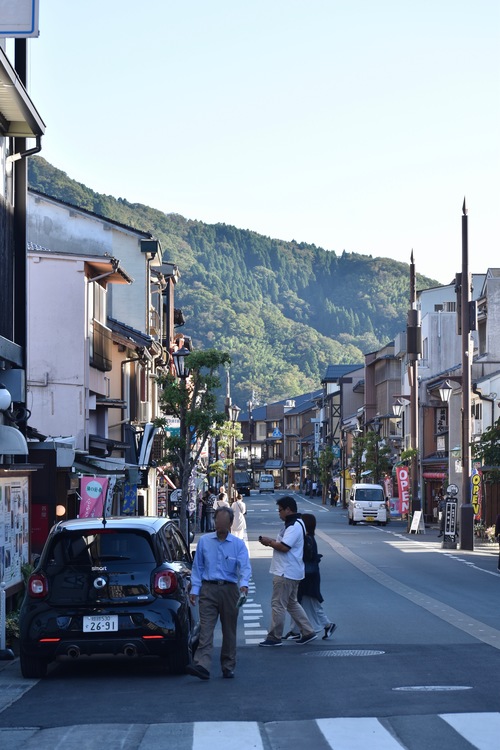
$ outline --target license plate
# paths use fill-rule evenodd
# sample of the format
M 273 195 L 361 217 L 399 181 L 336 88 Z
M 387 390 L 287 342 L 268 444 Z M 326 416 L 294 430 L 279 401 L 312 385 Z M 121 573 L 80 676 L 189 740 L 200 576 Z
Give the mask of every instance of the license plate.
M 97 615 L 95 616 L 84 616 L 83 621 L 83 632 L 109 632 L 118 630 L 118 615 Z
M 372 516 L 367 516 L 365 520 L 369 522 L 372 522 L 376 519 Z

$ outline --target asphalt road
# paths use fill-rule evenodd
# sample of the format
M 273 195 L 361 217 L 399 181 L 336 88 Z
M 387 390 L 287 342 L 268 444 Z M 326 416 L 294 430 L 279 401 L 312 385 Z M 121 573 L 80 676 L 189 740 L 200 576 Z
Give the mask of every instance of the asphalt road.
M 235 722 L 231 735 L 234 743 L 242 726 L 246 730 L 233 747 L 298 748 L 313 747 L 358 748 L 365 742 L 383 750 L 394 747 L 498 750 L 500 733 L 500 576 L 497 571 L 498 547 L 484 547 L 473 552 L 443 550 L 434 528 L 423 535 L 408 535 L 404 524 L 392 521 L 387 527 L 349 526 L 343 508 L 320 507 L 320 499 L 299 498 L 299 510 L 317 513 L 324 607 L 337 628 L 330 641 L 317 640 L 303 647 L 288 641 L 279 649 L 260 649 L 258 642 L 264 639 L 270 619 L 271 578 L 269 572 L 270 550 L 258 544 L 258 534 L 273 536 L 280 525 L 275 505 L 280 493 L 260 495 L 254 492 L 247 502 L 247 521 L 253 571 L 252 591 L 241 615 L 236 680 L 221 680 L 218 662 L 220 639 L 217 635 L 210 682 L 201 682 L 195 678 L 164 675 L 152 661 L 89 659 L 57 663 L 44 681 L 22 681 L 16 661 L 0 672 L 0 697 L 8 707 L 0 712 L 0 747 L 7 748 L 56 747 L 63 735 L 66 749 L 81 747 L 81 735 L 92 741 L 93 731 L 110 748 L 117 747 L 217 748 L 224 750 L 225 722 Z

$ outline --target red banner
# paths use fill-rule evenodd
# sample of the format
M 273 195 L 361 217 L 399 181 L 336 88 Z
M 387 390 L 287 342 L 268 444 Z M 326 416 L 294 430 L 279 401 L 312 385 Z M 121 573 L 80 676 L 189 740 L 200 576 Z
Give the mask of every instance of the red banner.
M 103 515 L 104 501 L 106 494 L 108 483 L 108 477 L 81 477 L 81 481 L 80 485 L 81 491 L 81 497 L 79 515 L 80 518 L 89 518 L 100 517 Z
M 396 469 L 396 473 L 398 485 L 399 505 L 399 511 L 401 515 L 409 513 L 410 485 L 410 473 L 408 467 L 404 466 L 398 466 Z

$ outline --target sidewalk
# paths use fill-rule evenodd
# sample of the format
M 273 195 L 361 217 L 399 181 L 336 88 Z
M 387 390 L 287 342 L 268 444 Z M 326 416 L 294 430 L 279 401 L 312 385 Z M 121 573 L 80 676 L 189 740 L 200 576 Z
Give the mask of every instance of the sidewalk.
M 439 523 L 433 524 L 425 525 L 425 534 L 421 533 L 409 533 L 407 530 L 407 521 L 403 520 L 399 517 L 391 517 L 386 526 L 386 531 L 396 531 L 418 541 L 440 540 L 438 536 L 439 532 Z M 476 553 L 487 555 L 498 556 L 499 552 L 499 548 L 497 543 L 492 543 L 474 536 L 473 544 L 475 549 L 471 550 L 461 550 L 459 544 L 455 551 L 466 553 Z M 316 505 L 324 510 L 332 512 L 343 512 L 347 515 L 347 509 L 340 504 L 336 506 L 330 506 L 329 501 L 323 506 L 321 496 L 315 496 L 311 497 L 303 492 L 294 492 L 290 494 L 296 495 L 302 500 Z

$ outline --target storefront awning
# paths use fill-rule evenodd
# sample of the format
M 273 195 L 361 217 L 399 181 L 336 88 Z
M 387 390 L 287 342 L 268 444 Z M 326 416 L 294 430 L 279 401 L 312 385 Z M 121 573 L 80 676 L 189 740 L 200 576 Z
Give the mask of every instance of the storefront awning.
M 264 468 L 267 469 L 281 469 L 283 465 L 283 461 L 281 460 L 273 459 L 275 460 L 267 460 L 265 463 Z

